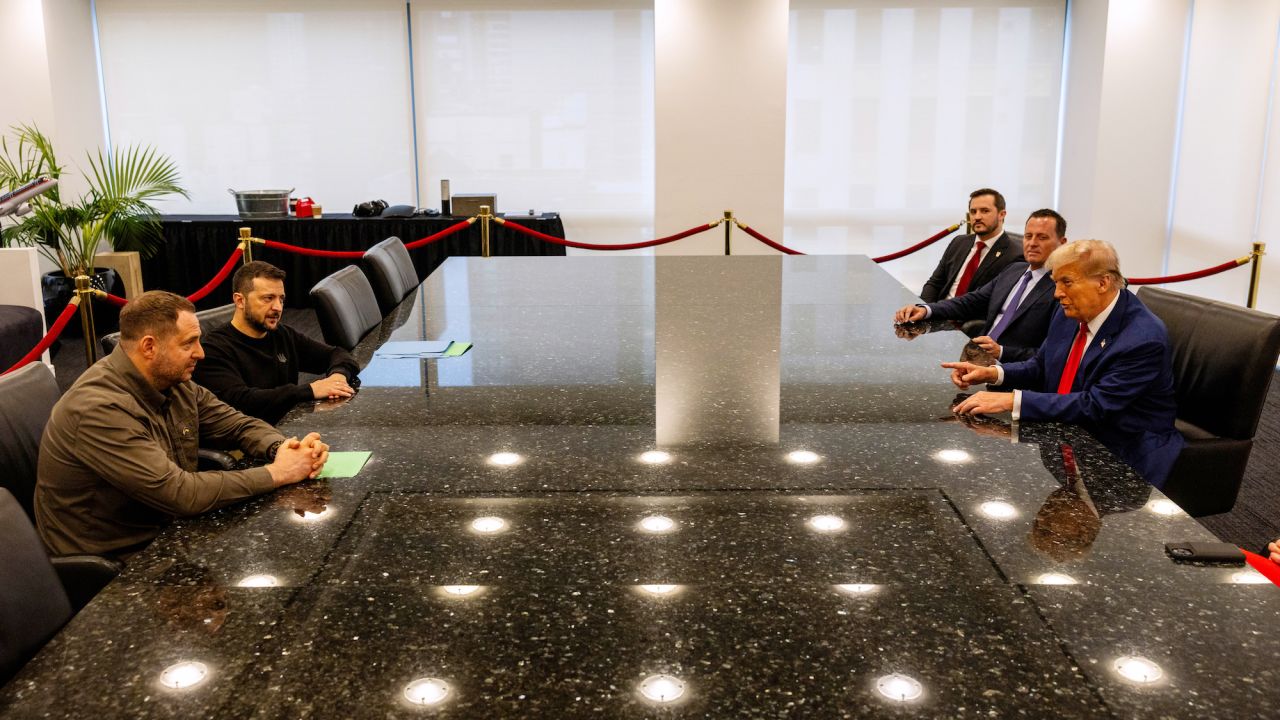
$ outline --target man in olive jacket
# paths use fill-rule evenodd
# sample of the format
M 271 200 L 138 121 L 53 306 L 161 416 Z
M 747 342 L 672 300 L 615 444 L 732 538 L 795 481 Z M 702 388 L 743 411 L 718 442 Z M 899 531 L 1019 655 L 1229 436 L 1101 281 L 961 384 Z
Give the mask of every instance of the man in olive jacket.
M 174 516 L 193 516 L 318 475 L 328 457 L 328 448 L 314 432 L 302 440 L 287 439 L 268 424 L 237 412 L 190 379 L 203 354 L 194 306 L 184 298 L 162 291 L 151 291 L 130 302 L 120 313 L 121 342 L 114 352 L 88 369 L 55 405 L 40 444 L 35 497 L 36 528 L 52 554 L 85 553 L 126 557 L 147 545 Z M 273 460 L 267 466 L 232 472 L 197 471 L 197 451 L 202 439 L 212 445 L 237 446 L 248 455 Z

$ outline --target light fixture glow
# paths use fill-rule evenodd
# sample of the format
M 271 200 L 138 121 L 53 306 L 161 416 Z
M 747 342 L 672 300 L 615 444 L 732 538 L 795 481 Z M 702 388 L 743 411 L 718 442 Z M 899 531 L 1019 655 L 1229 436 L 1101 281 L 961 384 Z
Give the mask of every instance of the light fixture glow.
M 479 517 L 472 521 L 471 527 L 475 532 L 489 534 L 500 532 L 504 530 L 507 526 L 507 522 L 502 518 L 494 516 Z
M 923 686 L 915 679 L 905 675 L 895 673 L 878 678 L 876 682 L 876 690 L 885 697 L 898 702 L 906 702 L 919 698 L 923 692 Z
M 1235 572 L 1231 575 L 1231 582 L 1237 584 L 1267 584 L 1271 582 L 1260 573 L 1252 569 L 1246 569 Z
M 876 592 L 880 586 L 875 584 L 870 584 L 861 583 L 857 584 L 837 584 L 836 588 L 845 593 L 856 595 L 864 595 Z
M 646 698 L 654 702 L 665 704 L 675 702 L 685 694 L 686 684 L 680 679 L 670 675 L 658 674 L 649 676 L 642 680 L 639 686 L 640 693 Z
M 276 577 L 268 574 L 256 574 L 245 577 L 236 584 L 240 587 L 274 587 L 278 585 L 278 581 Z
M 643 453 L 639 456 L 640 461 L 649 464 L 663 464 L 671 461 L 671 455 L 665 451 L 655 450 L 651 450 Z
M 1151 501 L 1146 507 L 1152 512 L 1161 515 L 1174 515 L 1180 513 L 1181 509 L 1177 504 L 1170 500 L 1166 499 L 1160 499 Z
M 300 514 L 296 511 L 291 511 L 290 514 L 295 521 L 304 522 L 315 522 L 322 521 L 331 516 L 332 507 L 326 507 L 318 512 L 314 512 L 306 510 Z
M 788 453 L 786 457 L 787 461 L 796 464 L 812 464 L 820 461 L 820 456 L 811 451 L 805 450 L 798 450 Z
M 1009 503 L 1002 501 L 989 501 L 984 503 L 979 507 L 982 513 L 987 516 L 994 519 L 1009 519 L 1017 516 L 1017 510 Z
M 956 449 L 944 449 L 934 453 L 933 457 L 938 461 L 952 464 L 968 462 L 973 458 L 967 451 Z
M 513 466 L 523 461 L 523 457 L 517 453 L 509 452 L 498 452 L 489 456 L 488 461 L 491 464 L 501 466 Z
M 417 678 L 405 686 L 403 693 L 405 698 L 413 704 L 426 706 L 437 705 L 446 700 L 452 691 L 450 685 L 443 678 Z
M 1046 573 L 1036 577 L 1036 583 L 1044 585 L 1072 585 L 1077 584 L 1077 580 L 1070 576 L 1062 573 Z
M 442 587 L 442 591 L 449 596 L 462 597 L 473 595 L 481 589 L 481 586 L 475 585 L 447 585 Z
M 645 584 L 638 587 L 649 594 L 664 596 L 673 594 L 682 588 L 680 585 L 670 584 Z
M 1131 681 L 1139 683 L 1149 683 L 1157 681 L 1163 676 L 1163 672 L 1159 665 L 1145 658 L 1134 656 L 1123 656 L 1116 659 L 1113 664 L 1115 671 L 1123 677 Z
M 160 675 L 161 684 L 171 689 L 187 689 L 200 683 L 208 676 L 208 669 L 206 665 L 197 661 L 183 661 L 165 668 Z
M 651 533 L 665 533 L 674 530 L 676 525 L 675 521 L 668 517 L 661 515 L 652 515 L 644 518 L 640 521 L 639 526 L 643 531 Z
M 808 525 L 814 530 L 821 532 L 834 532 L 844 529 L 846 522 L 841 518 L 834 515 L 825 514 L 811 517 L 808 521 Z

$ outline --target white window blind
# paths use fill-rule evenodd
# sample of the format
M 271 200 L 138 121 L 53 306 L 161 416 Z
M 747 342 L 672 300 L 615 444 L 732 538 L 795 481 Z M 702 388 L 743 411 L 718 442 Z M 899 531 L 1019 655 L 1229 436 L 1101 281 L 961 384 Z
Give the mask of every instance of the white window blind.
M 962 219 L 971 190 L 991 186 L 1004 194 L 1008 202 L 1007 228 L 1020 233 L 1028 213 L 1053 204 L 1065 10 L 1062 0 L 935 2 L 876 0 L 792 0 L 789 49 L 785 213 L 787 244 L 805 252 L 885 254 L 909 246 Z M 921 286 L 939 257 L 940 244 L 884 266 L 911 288 Z
M 422 205 L 439 206 L 440 179 L 450 179 L 452 193 L 496 193 L 498 212 L 562 211 L 568 238 L 586 242 L 621 243 L 652 238 L 654 197 L 653 64 L 653 12 L 650 0 L 495 0 L 461 3 L 451 0 L 411 0 Z
M 295 196 L 311 196 L 329 212 L 349 212 L 356 202 L 381 197 L 394 204 L 415 202 L 406 5 L 403 0 L 222 0 L 196 3 L 167 0 L 96 0 L 109 131 L 114 145 L 148 144 L 175 158 L 192 200 L 166 201 L 163 213 L 235 213 L 235 202 L 226 189 L 296 188 Z

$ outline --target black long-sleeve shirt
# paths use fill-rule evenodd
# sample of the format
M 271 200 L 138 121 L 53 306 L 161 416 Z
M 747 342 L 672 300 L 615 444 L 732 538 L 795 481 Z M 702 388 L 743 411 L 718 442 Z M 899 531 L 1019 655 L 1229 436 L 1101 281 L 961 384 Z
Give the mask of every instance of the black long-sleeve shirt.
M 315 399 L 310 384 L 299 384 L 299 372 L 307 372 L 326 376 L 336 373 L 343 374 L 354 388 L 358 385 L 359 364 L 347 351 L 315 341 L 282 324 L 259 340 L 249 337 L 229 323 L 201 339 L 206 355 L 197 367 L 192 380 L 212 391 L 220 400 L 245 413 L 275 425 L 294 405 Z

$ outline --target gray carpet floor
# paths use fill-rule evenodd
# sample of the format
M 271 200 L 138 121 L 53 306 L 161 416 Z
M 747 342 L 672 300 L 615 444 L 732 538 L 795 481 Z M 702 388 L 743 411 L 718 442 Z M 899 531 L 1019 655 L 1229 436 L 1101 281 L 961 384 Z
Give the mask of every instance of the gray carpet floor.
M 1272 381 L 1238 501 L 1232 512 L 1199 518 L 1200 522 L 1221 540 L 1259 553 L 1270 541 L 1280 537 L 1280 381 Z M 59 384 L 64 392 L 87 367 L 82 341 L 72 339 L 63 342 L 53 359 Z M 309 336 L 320 339 L 321 335 L 314 311 L 307 309 L 290 309 L 285 312 L 284 322 Z

